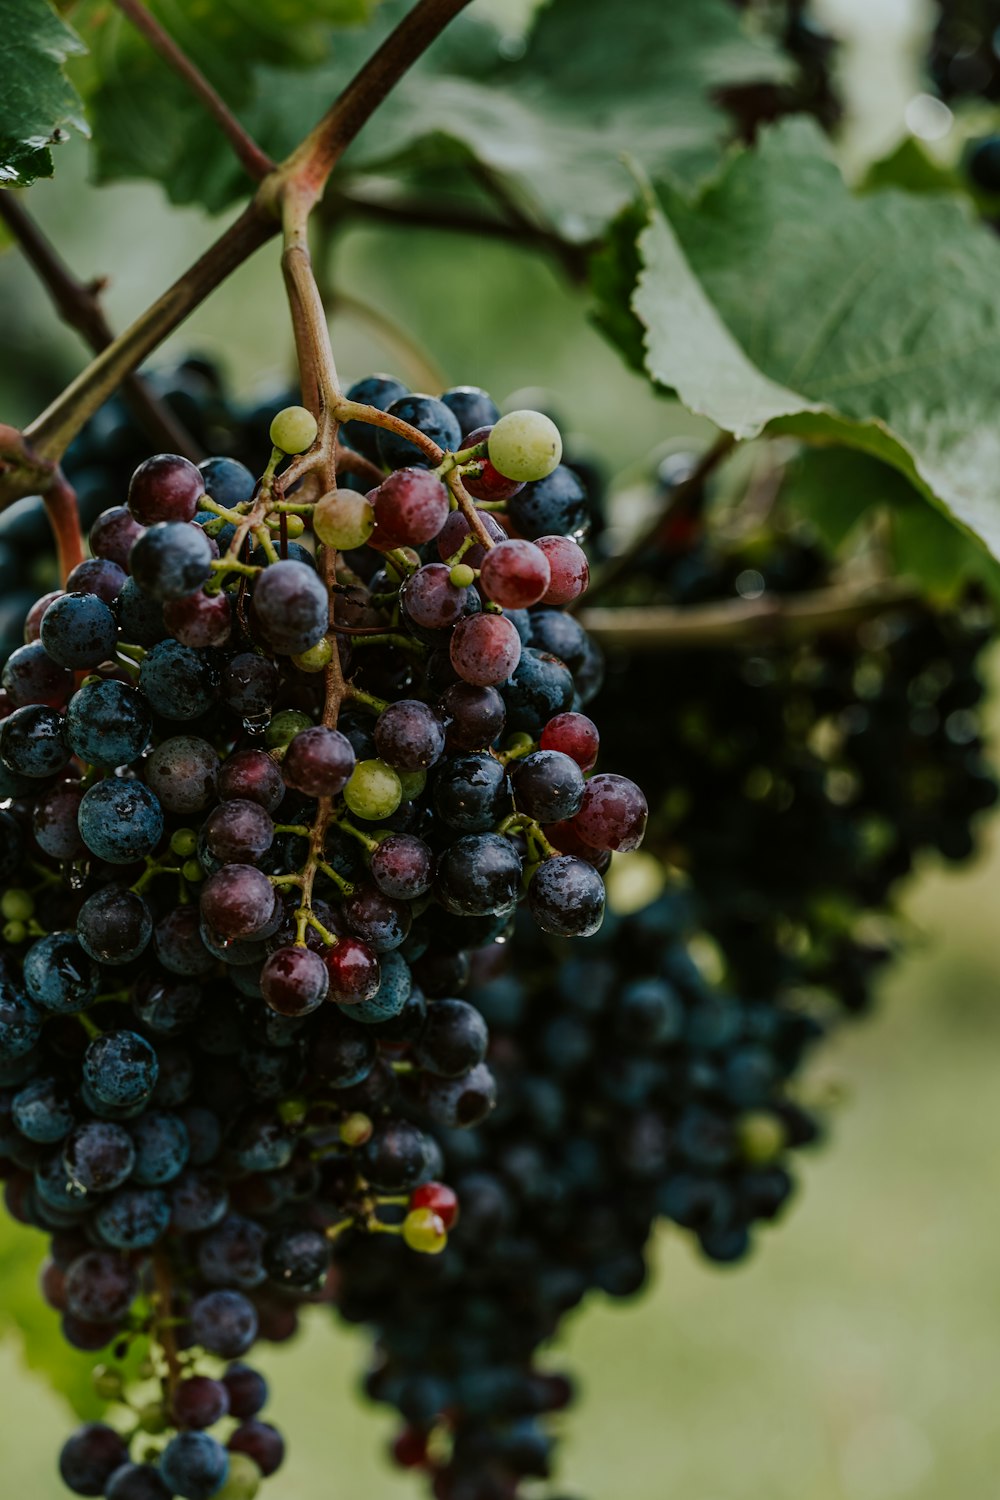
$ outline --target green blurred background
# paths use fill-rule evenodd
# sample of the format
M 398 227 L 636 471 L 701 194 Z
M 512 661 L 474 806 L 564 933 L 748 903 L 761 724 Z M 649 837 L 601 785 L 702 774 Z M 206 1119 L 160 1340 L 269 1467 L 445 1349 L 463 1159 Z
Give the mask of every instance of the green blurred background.
M 594 1500 L 934 1500 L 946 1495 L 978 1500 L 996 1495 L 1000 1321 L 995 1245 L 1000 1222 L 993 1167 L 1000 1150 L 1000 1032 L 993 908 L 1000 870 L 1000 843 L 994 833 L 976 865 L 956 875 L 927 866 L 913 882 L 904 906 L 913 926 L 909 951 L 884 984 L 878 1015 L 843 1036 L 822 1060 L 823 1087 L 842 1094 L 829 1149 L 807 1161 L 801 1191 L 784 1223 L 765 1236 L 749 1265 L 731 1272 L 707 1268 L 677 1237 L 662 1235 L 651 1291 L 632 1306 L 596 1300 L 571 1322 L 552 1359 L 578 1371 L 583 1398 L 566 1420 L 562 1478 Z M 350 312 L 333 319 L 338 362 L 347 378 L 384 366 L 423 386 L 427 359 L 451 382 L 481 382 L 500 396 L 527 384 L 555 391 L 567 429 L 586 435 L 614 473 L 635 466 L 656 444 L 702 433 L 681 411 L 653 398 L 588 326 L 584 301 L 564 288 L 550 264 L 506 247 L 426 233 L 365 232 L 341 239 L 331 262 L 334 285 L 399 325 L 425 355 L 381 343 L 366 319 Z M 358 1401 L 364 1341 L 316 1309 L 297 1344 L 265 1354 L 261 1363 L 273 1380 L 275 1418 L 290 1438 L 291 1460 L 268 1487 L 269 1500 L 402 1500 L 419 1486 L 392 1470 L 383 1456 L 393 1421 Z M 63 147 L 57 181 L 33 190 L 32 207 L 81 275 L 109 274 L 108 315 L 120 327 L 192 259 L 219 227 L 194 214 L 167 210 L 158 191 L 139 185 L 87 194 L 83 148 Z M 0 1227 L 0 1471 L 5 1495 L 58 1500 L 54 1453 L 72 1421 L 67 1407 L 29 1367 L 31 1343 L 53 1339 L 56 1317 L 39 1304 L 33 1285 L 42 1241 L 4 1220 Z M 919 0 L 824 0 L 822 17 L 846 39 L 841 63 L 851 107 L 841 146 L 849 170 L 893 143 L 913 92 L 923 6 Z M 252 394 L 287 373 L 290 345 L 274 247 L 234 277 L 169 345 L 165 356 L 197 351 L 218 359 L 240 394 Z M 0 261 L 0 313 L 4 334 L 0 405 L 5 421 L 26 420 L 81 363 L 79 344 L 56 321 L 16 254 Z M 521 0 L 496 0 L 511 13 Z

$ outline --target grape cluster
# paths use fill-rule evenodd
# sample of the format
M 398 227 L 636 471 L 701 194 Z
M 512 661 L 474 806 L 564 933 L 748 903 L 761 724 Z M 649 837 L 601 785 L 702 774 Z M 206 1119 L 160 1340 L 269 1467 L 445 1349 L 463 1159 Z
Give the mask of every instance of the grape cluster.
M 342 1317 L 372 1325 L 378 1353 L 366 1386 L 371 1397 L 396 1407 L 407 1423 L 393 1449 L 398 1463 L 427 1470 L 437 1500 L 512 1500 L 524 1480 L 548 1476 L 552 1445 L 543 1417 L 571 1400 L 572 1384 L 537 1363 L 538 1349 L 555 1335 L 564 1316 L 596 1288 L 613 1297 L 632 1297 L 646 1282 L 648 1238 L 658 1218 L 694 1235 L 705 1255 L 722 1264 L 746 1255 L 754 1227 L 778 1217 L 792 1190 L 789 1156 L 818 1137 L 818 1122 L 795 1099 L 790 1085 L 804 1058 L 824 1033 L 821 1019 L 777 1000 L 745 998 L 709 982 L 692 957 L 689 898 L 673 890 L 630 918 L 610 918 L 584 952 L 520 927 L 510 950 L 487 950 L 477 957 L 469 996 L 488 1020 L 501 1103 L 491 1119 L 472 1135 L 435 1131 L 462 1208 L 445 1256 L 432 1262 L 408 1258 L 393 1244 L 339 1246 L 337 1305 Z
M 895 886 L 927 851 L 960 862 L 974 852 L 976 819 L 997 801 L 997 780 L 984 751 L 979 709 L 984 692 L 979 659 L 995 628 L 991 609 L 972 592 L 953 609 L 916 598 L 887 606 L 869 619 L 848 618 L 800 639 L 758 636 L 734 647 L 709 646 L 672 652 L 668 659 L 670 691 L 651 698 L 642 715 L 624 716 L 645 681 L 645 659 L 611 651 L 600 701 L 605 747 L 621 770 L 656 788 L 647 846 L 690 877 L 701 903 L 701 920 L 722 946 L 741 984 L 763 994 L 801 983 L 825 986 L 852 1010 L 869 1004 L 872 978 L 889 950 L 874 936 L 870 918 L 888 910 Z M 739 598 L 790 600 L 834 583 L 834 564 L 828 554 L 780 512 L 751 536 L 734 541 L 708 524 L 688 497 L 612 596 L 631 603 L 699 604 Z M 665 477 L 669 486 L 685 471 L 674 462 Z
M 941 96 L 948 101 L 979 97 L 994 101 L 1000 96 L 1000 55 L 997 44 L 997 33 L 1000 26 L 1000 9 L 995 0 L 936 0 L 937 18 L 931 41 L 929 64 L 931 75 Z
M 329 1298 L 332 1247 L 377 1232 L 429 1257 L 443 1250 L 458 1207 L 432 1127 L 458 1131 L 484 1122 L 497 1100 L 483 1015 L 461 997 L 473 950 L 504 937 L 522 901 L 542 931 L 580 937 L 600 928 L 610 852 L 640 844 L 647 808 L 637 785 L 595 768 L 599 734 L 581 710 L 599 682 L 599 658 L 565 607 L 586 589 L 585 518 L 570 506 L 557 429 L 539 412 L 499 413 L 485 392 L 463 386 L 436 398 L 410 394 L 387 376 L 353 386 L 340 460 L 351 487 L 317 482 L 317 420 L 303 407 L 286 407 L 271 422 L 272 455 L 259 479 L 235 458 L 146 457 L 131 474 L 126 503 L 101 510 L 90 529 L 91 557 L 33 605 L 2 673 L 0 733 L 0 1162 L 9 1212 L 52 1236 L 42 1287 L 72 1345 L 112 1356 L 97 1373 L 103 1395 L 125 1403 L 122 1429 L 92 1423 L 65 1444 L 60 1471 L 73 1492 L 116 1500 L 247 1500 L 282 1460 L 283 1440 L 259 1415 L 267 1391 L 242 1360 L 258 1338 L 288 1338 L 302 1302 Z M 118 1360 L 145 1338 L 151 1395 L 125 1385 Z

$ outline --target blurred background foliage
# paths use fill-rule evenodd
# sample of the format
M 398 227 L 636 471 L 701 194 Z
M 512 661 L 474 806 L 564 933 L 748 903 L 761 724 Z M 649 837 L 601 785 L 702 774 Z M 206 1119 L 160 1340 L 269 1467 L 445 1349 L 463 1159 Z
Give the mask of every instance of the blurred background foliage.
M 910 890 L 911 949 L 884 983 L 878 1015 L 826 1050 L 812 1088 L 844 1099 L 834 1114 L 834 1148 L 808 1162 L 799 1201 L 743 1270 L 710 1269 L 673 1235 L 662 1234 L 654 1288 L 632 1307 L 595 1302 L 571 1323 L 563 1345 L 584 1384 L 563 1462 L 563 1478 L 598 1500 L 923 1500 L 994 1495 L 997 1439 L 994 1392 L 1000 1379 L 1000 1302 L 995 1291 L 996 1202 L 992 1170 L 1000 1144 L 995 1066 L 1000 1032 L 993 912 L 1000 857 L 995 831 L 977 865 L 958 874 L 927 867 Z M 502 397 L 528 384 L 553 392 L 566 429 L 585 437 L 613 474 L 641 475 L 646 454 L 666 442 L 704 437 L 699 424 L 628 372 L 588 322 L 585 303 L 544 257 L 505 245 L 430 232 L 363 229 L 331 245 L 329 283 L 347 302 L 334 317 L 335 348 L 345 377 L 389 367 L 417 385 L 478 382 Z M 416 1488 L 382 1457 L 392 1423 L 355 1394 L 364 1359 L 363 1342 L 318 1309 L 297 1344 L 264 1353 L 262 1366 L 275 1376 L 274 1418 L 290 1436 L 291 1459 L 267 1491 L 273 1500 L 305 1500 L 322 1495 L 401 1500 Z M 87 192 L 83 144 L 62 147 L 59 178 L 33 191 L 33 208 L 81 275 L 108 274 L 107 308 L 116 327 L 125 323 L 207 243 L 219 226 L 190 210 L 169 210 L 158 188 L 134 184 Z M 4 1217 L 0 1225 L 0 1457 L 6 1493 L 54 1500 L 63 1493 L 50 1462 L 66 1428 L 65 1396 L 86 1407 L 89 1363 L 62 1347 L 63 1392 L 32 1372 L 32 1351 L 58 1339 L 56 1320 L 34 1288 L 42 1242 Z M 854 177 L 899 141 L 920 86 L 916 69 L 930 9 L 917 0 L 823 0 L 818 15 L 843 41 L 840 64 L 848 111 L 840 136 L 841 159 Z M 290 351 L 274 247 L 267 248 L 224 287 L 163 350 L 164 360 L 197 350 L 220 364 L 240 395 L 258 395 L 288 374 Z M 59 327 L 26 267 L 10 253 L 0 263 L 0 298 L 5 354 L 0 369 L 0 408 L 9 422 L 28 420 L 82 362 L 76 337 Z M 524 0 L 480 0 L 484 8 L 516 22 Z M 669 663 L 656 690 L 669 691 Z

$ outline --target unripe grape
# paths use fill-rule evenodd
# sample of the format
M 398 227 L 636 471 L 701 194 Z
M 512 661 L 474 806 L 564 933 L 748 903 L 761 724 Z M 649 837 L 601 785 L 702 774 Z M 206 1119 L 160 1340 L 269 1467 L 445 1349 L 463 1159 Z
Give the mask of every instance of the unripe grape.
M 339 1135 L 342 1142 L 352 1148 L 359 1147 L 365 1144 L 371 1137 L 373 1133 L 373 1122 L 369 1116 L 360 1112 L 354 1112 L 341 1122 L 339 1129 Z
M 313 720 L 302 711 L 289 709 L 277 713 L 268 726 L 266 734 L 266 744 L 271 749 L 276 749 L 287 745 L 298 734 L 304 730 L 313 727 Z
M 475 570 L 465 563 L 459 563 L 452 568 L 450 574 L 450 581 L 455 588 L 468 588 L 474 583 L 476 575 Z
M 550 418 L 538 411 L 514 411 L 500 418 L 491 431 L 488 441 L 489 458 L 497 470 L 509 479 L 525 482 L 534 482 L 543 479 L 555 469 L 562 457 L 562 440 L 557 428 Z
M 313 509 L 313 530 L 318 539 L 326 545 L 343 550 L 350 550 L 363 546 L 372 533 L 375 523 L 374 510 L 369 500 L 363 495 L 351 490 L 337 489 L 324 494 Z
M 259 1490 L 263 1477 L 260 1470 L 249 1455 L 232 1451 L 229 1456 L 229 1464 L 227 1477 L 221 1488 L 216 1491 L 213 1500 L 253 1500 Z
M 409 1248 L 420 1253 L 436 1255 L 445 1249 L 447 1242 L 447 1232 L 441 1218 L 429 1207 L 412 1209 L 404 1219 L 402 1229 L 403 1239 Z
M 275 447 L 287 454 L 297 454 L 307 451 L 316 439 L 318 428 L 316 420 L 312 413 L 302 406 L 289 406 L 278 412 L 270 424 L 270 438 Z
M 780 1118 L 764 1110 L 746 1112 L 737 1122 L 737 1136 L 744 1159 L 755 1165 L 766 1165 L 776 1160 L 787 1146 L 787 1129 Z
M 30 892 L 19 889 L 10 889 L 5 892 L 0 900 L 0 913 L 8 920 L 24 922 L 30 920 L 35 910 L 35 902 Z
M 303 671 L 309 673 L 314 673 L 323 671 L 332 659 L 334 647 L 328 637 L 324 637 L 314 646 L 305 652 L 292 657 L 293 664 Z
M 396 771 L 382 761 L 374 758 L 361 761 L 355 767 L 344 789 L 344 800 L 351 812 L 368 821 L 377 821 L 390 816 L 396 809 L 402 799 L 402 787 L 400 778 Z

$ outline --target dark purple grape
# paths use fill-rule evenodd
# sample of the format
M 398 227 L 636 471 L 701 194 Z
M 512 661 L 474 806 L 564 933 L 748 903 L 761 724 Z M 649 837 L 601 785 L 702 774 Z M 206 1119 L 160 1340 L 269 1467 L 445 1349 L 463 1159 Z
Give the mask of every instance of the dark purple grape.
M 448 749 L 481 750 L 492 744 L 503 732 L 506 714 L 503 698 L 495 687 L 479 687 L 463 682 L 457 682 L 447 689 L 440 700 L 439 709 L 445 721 Z
M 270 849 L 274 836 L 274 825 L 269 813 L 257 802 L 244 799 L 235 799 L 222 802 L 210 813 L 204 825 L 203 836 L 206 848 L 214 859 L 226 865 L 243 864 L 258 864 L 264 854 Z
M 184 1431 L 171 1438 L 160 1457 L 160 1473 L 170 1493 L 186 1500 L 208 1500 L 221 1489 L 227 1477 L 229 1465 L 228 1454 L 219 1442 L 208 1433 L 196 1431 Z
M 636 850 L 640 845 L 644 835 L 648 812 L 646 800 L 640 789 L 630 779 L 614 774 L 599 774 L 587 781 L 580 809 L 573 819 L 573 827 L 583 841 L 594 848 L 621 851 Z
M 306 1227 L 285 1228 L 272 1235 L 264 1246 L 264 1264 L 268 1278 L 275 1283 L 302 1289 L 308 1289 L 322 1283 L 329 1269 L 331 1259 L 329 1242 L 322 1231 Z
M 513 911 L 520 894 L 521 860 L 513 844 L 507 839 L 492 832 L 462 837 L 448 848 L 439 859 L 436 890 L 442 905 L 456 915 L 476 916 L 503 915 Z
M 132 546 L 143 530 L 143 526 L 134 517 L 125 506 L 116 506 L 101 512 L 91 528 L 89 538 L 91 549 L 95 557 L 113 562 L 127 572 L 128 561 Z
M 247 1455 L 266 1478 L 272 1475 L 282 1464 L 285 1454 L 285 1444 L 281 1435 L 272 1425 L 252 1419 L 241 1424 L 230 1436 L 228 1446 L 230 1451 Z
M 183 1380 L 174 1387 L 171 1403 L 172 1416 L 180 1428 L 200 1430 L 214 1425 L 229 1413 L 229 1396 L 227 1388 L 222 1382 L 203 1375 L 194 1375 Z
M 140 782 L 110 778 L 91 786 L 81 801 L 78 817 L 79 831 L 89 850 L 99 858 L 113 864 L 132 864 L 152 853 L 163 835 L 164 821 L 161 806 L 152 791 Z
M 106 1192 L 122 1185 L 131 1174 L 135 1159 L 135 1151 L 132 1139 L 124 1127 L 110 1121 L 92 1120 L 78 1126 L 66 1141 L 63 1152 L 63 1160 L 69 1180 L 84 1192 Z
M 234 864 L 224 866 L 209 878 L 201 888 L 200 905 L 202 913 L 211 929 L 226 939 L 251 938 L 265 929 L 274 914 L 276 903 L 274 889 L 266 875 L 251 865 Z
M 57 710 L 41 705 L 30 705 L 18 709 L 0 724 L 0 758 L 9 770 L 23 776 L 42 779 L 52 776 L 65 767 L 71 757 L 71 751 L 67 741 L 63 716 Z
M 425 1024 L 414 1048 L 414 1059 L 422 1069 L 441 1076 L 451 1078 L 465 1074 L 484 1060 L 489 1040 L 487 1025 L 479 1011 L 472 1005 L 462 1000 L 445 998 L 434 1001 L 427 1008 Z
M 199 590 L 212 574 L 213 545 L 200 526 L 186 522 L 165 522 L 152 525 L 134 543 L 129 559 L 131 577 L 146 596 L 162 602 L 181 600 Z
M 111 966 L 130 963 L 145 950 L 152 935 L 152 918 L 144 898 L 133 891 L 119 887 L 108 887 L 97 892 L 84 903 L 77 918 L 77 937 L 81 947 L 93 959 Z
M 370 866 L 372 878 L 383 895 L 401 901 L 412 901 L 425 894 L 433 883 L 434 863 L 430 847 L 416 836 L 408 834 L 391 834 L 380 842 L 372 854 Z
M 567 755 L 555 750 L 539 750 L 515 763 L 510 775 L 516 808 L 542 823 L 549 823 L 571 818 L 580 809 L 586 785 L 582 771 L 575 761 Z
M 182 644 L 195 649 L 220 648 L 229 640 L 232 632 L 232 606 L 229 595 L 224 592 L 212 595 L 198 591 L 165 603 L 163 611 L 164 624 L 171 635 Z
M 129 765 L 140 757 L 149 739 L 152 723 L 148 706 L 140 694 L 131 686 L 112 679 L 86 683 L 70 699 L 66 714 L 66 735 L 73 752 L 84 762 L 108 769 Z
M 318 643 L 326 634 L 329 621 L 329 602 L 326 587 L 311 567 L 299 561 L 288 560 L 269 565 L 258 578 L 253 595 L 252 616 L 272 649 L 283 655 L 301 655 Z
M 163 806 L 170 812 L 185 815 L 201 812 L 215 801 L 220 771 L 220 759 L 213 747 L 204 739 L 191 735 L 178 735 L 162 740 L 145 762 L 146 780 Z
M 114 657 L 118 636 L 117 620 L 109 605 L 92 593 L 66 593 L 50 604 L 41 621 L 40 640 L 47 654 L 62 667 L 72 670 L 95 667 Z
M 285 783 L 276 762 L 265 751 L 248 749 L 235 752 L 224 761 L 219 776 L 219 794 L 222 798 L 247 800 L 257 803 L 269 813 L 275 813 L 285 794 Z
M 256 1415 L 267 1403 L 269 1391 L 267 1383 L 263 1376 L 247 1365 L 238 1363 L 229 1366 L 222 1377 L 222 1381 L 228 1391 L 230 1415 L 244 1421 Z
M 258 1325 L 257 1315 L 252 1304 L 242 1293 L 231 1290 L 215 1290 L 204 1295 L 192 1304 L 190 1312 L 191 1329 L 196 1342 L 209 1352 L 228 1359 L 234 1358 L 245 1352 L 255 1341 Z
M 353 747 L 345 735 L 339 731 L 321 726 L 315 726 L 299 732 L 289 743 L 281 767 L 281 775 L 288 786 L 308 796 L 317 798 L 335 796 L 343 790 L 353 771 L 356 759 Z
M 176 907 L 159 920 L 153 932 L 153 940 L 157 957 L 161 965 L 170 972 L 185 977 L 203 977 L 215 969 L 216 961 L 201 939 L 199 909 L 192 905 Z
M 458 420 L 448 406 L 436 399 L 426 395 L 408 393 L 394 401 L 387 409 L 388 413 L 416 428 L 444 451 L 457 451 L 461 445 L 462 435 Z M 399 469 L 405 466 L 430 467 L 430 461 L 415 444 L 387 429 L 378 429 L 378 457 L 388 468 Z
M 394 901 L 374 885 L 362 885 L 344 899 L 343 908 L 345 918 L 352 931 L 377 954 L 385 954 L 399 947 L 408 934 L 411 923 L 410 910 L 404 902 Z
M 433 709 L 417 699 L 401 699 L 385 708 L 378 718 L 375 728 L 375 745 L 380 758 L 398 771 L 414 771 L 430 769 L 444 754 L 445 740 L 444 726 Z
M 140 686 L 155 713 L 166 719 L 185 721 L 197 718 L 208 711 L 215 701 L 217 683 L 215 669 L 208 657 L 173 640 L 164 640 L 151 647 L 140 666 Z
M 171 454 L 158 454 L 146 459 L 133 473 L 128 491 L 128 509 L 132 516 L 145 527 L 164 522 L 189 522 L 193 520 L 205 488 L 203 477 L 197 468 L 185 458 Z
M 454 1079 L 426 1078 L 421 1094 L 422 1104 L 432 1121 L 446 1129 L 466 1129 L 481 1124 L 496 1106 L 496 1084 L 490 1069 L 482 1062 L 464 1076 Z
M 137 1275 L 123 1255 L 107 1250 L 92 1250 L 75 1260 L 66 1273 L 66 1293 L 68 1310 L 75 1317 L 91 1323 L 116 1323 L 124 1319 L 138 1293 L 139 1285 Z
M 574 856 L 560 855 L 547 860 L 538 867 L 528 888 L 528 904 L 534 918 L 543 931 L 566 937 L 590 936 L 598 930 L 603 919 L 605 902 L 604 884 L 599 873 L 588 863 Z
M 32 829 L 35 839 L 43 853 L 60 862 L 77 859 L 86 854 L 86 847 L 80 834 L 78 824 L 79 809 L 84 793 L 83 786 L 76 782 L 63 782 L 53 787 L 35 801 L 32 818 Z
M 4 690 L 16 706 L 43 705 L 53 709 L 62 708 L 68 701 L 74 686 L 73 672 L 53 660 L 39 640 L 20 647 L 11 653 L 3 667 L 2 684 Z
M 417 1185 L 424 1174 L 430 1159 L 430 1143 L 428 1138 L 418 1127 L 403 1119 L 394 1119 L 379 1125 L 361 1152 L 364 1174 L 372 1186 L 381 1192 L 394 1193 L 405 1191 Z
M 268 958 L 261 973 L 261 987 L 264 998 L 274 1011 L 284 1016 L 306 1016 L 319 1007 L 326 998 L 330 985 L 328 969 L 320 956 L 305 947 L 286 946 L 278 949 Z
M 400 589 L 399 599 L 405 617 L 423 630 L 442 630 L 450 628 L 466 615 L 470 594 L 469 588 L 455 586 L 451 581 L 449 568 L 442 563 L 432 563 L 421 567 L 407 578 Z
M 110 1427 L 100 1423 L 89 1423 L 78 1429 L 64 1444 L 59 1457 L 59 1471 L 65 1485 L 76 1494 L 87 1496 L 102 1496 L 113 1473 L 128 1460 L 128 1450 L 122 1437 Z
M 253 720 L 269 714 L 278 691 L 280 679 L 277 665 L 268 658 L 257 653 L 243 652 L 230 659 L 224 671 L 221 686 L 221 697 L 228 707 L 245 719 Z
M 171 1500 L 171 1496 L 157 1469 L 148 1464 L 129 1463 L 124 1464 L 113 1473 L 104 1492 L 106 1500 Z

